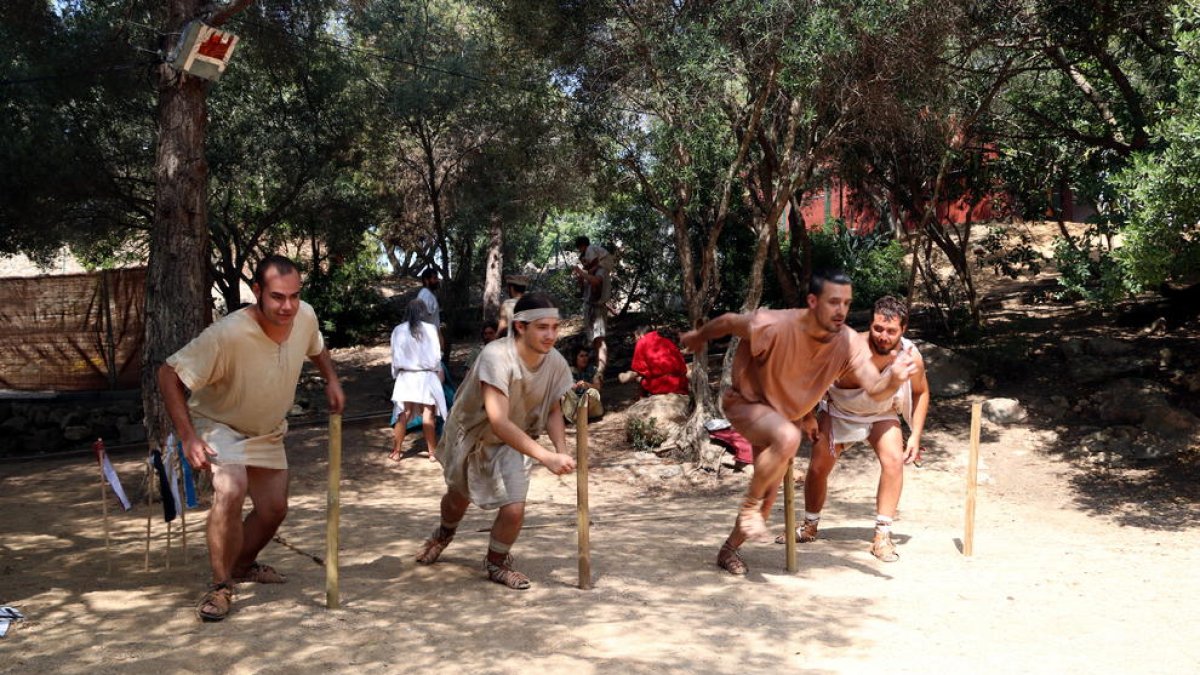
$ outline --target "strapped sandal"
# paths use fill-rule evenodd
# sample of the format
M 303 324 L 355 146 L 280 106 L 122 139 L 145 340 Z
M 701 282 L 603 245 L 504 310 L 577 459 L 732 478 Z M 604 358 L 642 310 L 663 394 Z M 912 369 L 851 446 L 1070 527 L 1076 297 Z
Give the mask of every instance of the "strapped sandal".
M 245 573 L 234 578 L 234 582 L 239 583 L 250 583 L 277 584 L 286 583 L 287 577 L 269 565 L 263 564 L 256 562 L 252 563 Z
M 738 551 L 726 542 L 721 548 L 716 561 L 717 565 L 731 574 L 737 576 L 742 576 L 748 574 L 748 568 Z
M 756 542 L 768 541 L 772 539 L 762 511 L 764 499 L 746 496 L 741 504 L 736 521 L 736 527 L 747 541 Z
M 812 520 L 805 518 L 802 524 L 796 528 L 796 541 L 799 543 L 810 543 L 818 539 L 818 532 L 819 520 Z M 780 544 L 786 543 L 786 533 L 776 536 L 775 543 Z
M 222 582 L 210 585 L 208 589 L 201 598 L 196 610 L 198 618 L 203 621 L 210 622 L 220 621 L 227 617 L 231 609 L 234 592 L 234 588 L 230 582 Z
M 485 567 L 489 580 L 515 590 L 525 590 L 531 587 L 531 581 L 526 575 L 512 568 L 514 561 L 513 555 L 506 555 L 502 563 L 498 565 L 485 558 Z
M 876 530 L 873 542 L 871 548 L 871 553 L 882 562 L 895 562 L 899 560 L 899 556 L 889 533 Z
M 418 564 L 427 565 L 431 565 L 437 561 L 441 554 L 449 544 L 453 541 L 454 535 L 452 534 L 447 538 L 438 538 L 443 528 L 439 526 L 433 532 L 429 538 L 425 540 L 415 559 Z

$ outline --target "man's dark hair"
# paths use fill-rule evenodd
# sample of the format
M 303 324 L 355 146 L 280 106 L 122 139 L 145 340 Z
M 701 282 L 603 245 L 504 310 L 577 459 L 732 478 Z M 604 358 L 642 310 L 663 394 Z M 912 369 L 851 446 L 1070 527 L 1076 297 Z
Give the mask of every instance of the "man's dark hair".
M 907 326 L 908 320 L 908 311 L 904 303 L 890 295 L 879 298 L 876 302 L 873 310 L 874 314 L 880 315 L 886 319 L 898 319 L 902 328 Z
M 265 277 L 269 269 L 273 268 L 281 275 L 285 275 L 293 273 L 299 273 L 298 267 L 292 260 L 284 256 L 275 254 L 270 254 L 261 259 L 255 269 L 253 276 L 253 283 L 265 289 Z
M 590 246 L 590 241 L 588 237 L 584 235 L 580 235 L 575 238 L 575 248 Z
M 852 285 L 852 280 L 848 274 L 842 269 L 829 269 L 814 272 L 809 283 L 809 293 L 820 297 L 826 284 L 829 283 L 841 285 Z
M 592 351 L 591 347 L 585 344 L 581 344 L 576 347 L 574 351 L 574 356 L 577 358 L 579 354 L 584 353 L 588 354 L 590 356 Z
M 527 310 L 536 309 L 556 308 L 557 306 L 549 295 L 539 292 L 524 294 L 518 301 L 514 307 L 514 314 Z M 514 327 L 526 322 L 514 320 L 512 323 Z
M 484 322 L 481 328 L 481 334 L 489 328 L 490 328 L 494 331 L 498 330 L 498 321 L 494 320 L 489 320 Z
M 438 277 L 439 274 L 436 268 L 428 267 L 421 273 L 420 278 L 422 282 Z

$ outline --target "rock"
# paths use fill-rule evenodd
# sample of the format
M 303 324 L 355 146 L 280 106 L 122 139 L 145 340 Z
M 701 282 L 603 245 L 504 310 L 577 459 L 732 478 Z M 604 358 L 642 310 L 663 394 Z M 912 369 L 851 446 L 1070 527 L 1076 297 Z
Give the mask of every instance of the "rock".
M 1084 343 L 1084 351 L 1091 355 L 1108 357 L 1111 356 L 1121 356 L 1131 353 L 1135 348 L 1130 344 L 1106 337 L 1095 337 L 1087 339 Z
M 1109 424 L 1142 424 L 1148 410 L 1152 408 L 1169 407 L 1165 394 L 1165 388 L 1154 381 L 1137 378 L 1126 378 L 1114 382 L 1102 390 L 1089 397 L 1095 413 L 1100 420 Z
M 1055 394 L 1057 395 L 1051 395 L 1050 400 L 1051 404 L 1056 407 L 1066 408 L 1070 408 L 1070 403 L 1068 398 L 1064 396 Z
M 304 414 L 304 408 L 298 404 L 294 404 L 290 410 L 287 416 L 299 416 Z
M 1075 357 L 1067 357 L 1067 373 L 1071 380 L 1078 384 L 1092 384 L 1126 376 L 1135 375 L 1153 366 L 1156 362 L 1141 358 L 1116 358 L 1083 355 Z
M 7 419 L 0 425 L 0 429 L 2 429 L 6 432 L 16 433 L 20 433 L 29 428 L 29 422 L 28 418 L 19 415 L 15 415 Z
M 118 424 L 118 432 L 121 443 L 135 443 L 142 442 L 147 439 L 144 425 L 140 424 Z
M 1183 385 L 1189 393 L 1196 393 L 1200 392 L 1200 373 L 1193 373 L 1188 375 L 1184 375 L 1181 379 Z
M 673 465 L 664 468 L 658 472 L 659 478 L 664 480 L 684 475 L 684 468 L 680 465 Z
M 999 424 L 1009 424 L 1024 421 L 1027 417 L 1027 413 L 1018 400 L 1009 398 L 995 398 L 986 400 L 982 407 L 984 416 L 991 422 Z
M 690 405 L 689 397 L 681 394 L 664 394 L 642 398 L 627 409 L 627 415 L 628 419 L 641 418 L 654 418 L 657 427 L 661 430 L 667 431 L 684 423 L 688 417 Z
M 655 453 L 643 451 L 638 451 L 633 454 L 634 459 L 645 462 L 654 461 L 658 459 L 657 455 Z
M 1200 419 L 1187 410 L 1172 407 L 1164 404 L 1147 408 L 1144 416 L 1143 425 L 1150 430 L 1160 435 L 1170 438 L 1187 438 L 1193 435 L 1200 427 Z
M 918 349 L 925 363 L 927 377 L 932 397 L 940 398 L 958 396 L 969 392 L 973 387 L 978 366 L 971 360 L 953 351 L 928 342 L 918 342 Z
M 70 441 L 81 441 L 90 437 L 91 427 L 83 425 L 71 425 L 62 430 L 62 434 L 64 438 Z

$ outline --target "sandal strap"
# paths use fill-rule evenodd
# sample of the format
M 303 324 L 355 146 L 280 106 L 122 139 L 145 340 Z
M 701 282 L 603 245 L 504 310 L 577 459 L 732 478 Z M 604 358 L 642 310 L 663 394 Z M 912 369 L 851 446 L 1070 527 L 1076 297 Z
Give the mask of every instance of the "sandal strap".
M 513 589 L 520 590 L 524 590 L 530 587 L 531 583 L 527 576 L 511 567 L 513 559 L 511 555 L 507 555 L 502 564 L 498 565 L 490 561 L 485 561 L 485 566 L 489 579 Z

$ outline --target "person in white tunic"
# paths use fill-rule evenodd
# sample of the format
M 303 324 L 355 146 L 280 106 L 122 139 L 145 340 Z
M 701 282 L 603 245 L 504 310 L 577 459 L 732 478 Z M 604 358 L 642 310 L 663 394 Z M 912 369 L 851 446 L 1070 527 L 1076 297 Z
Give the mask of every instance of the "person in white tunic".
M 421 423 L 430 461 L 435 461 L 436 433 L 436 417 L 446 418 L 447 408 L 442 383 L 441 350 L 437 332 L 431 323 L 428 308 L 422 300 L 414 299 L 407 306 L 406 321 L 396 326 L 391 335 L 392 366 L 391 371 L 395 380 L 391 399 L 393 403 L 393 444 L 389 459 L 399 461 L 408 423 L 417 415 L 421 415 Z
M 271 566 L 257 563 L 257 555 L 272 539 L 288 510 L 288 465 L 283 442 L 300 372 L 306 359 L 314 363 L 325 381 L 330 413 L 341 413 L 346 401 L 312 306 L 300 300 L 301 277 L 293 261 L 273 254 L 261 260 L 254 274 L 252 289 L 257 302 L 214 323 L 169 358 L 156 372 L 164 404 L 190 465 L 199 470 L 212 469 L 213 501 L 207 524 L 207 541 L 213 581 L 196 609 L 202 621 L 223 620 L 230 610 L 235 582 L 281 583 L 287 579 Z M 254 509 L 242 520 L 243 503 L 249 495 Z
M 451 541 L 470 503 L 486 510 L 497 509 L 484 566 L 490 580 L 521 591 L 531 586 L 528 577 L 515 570 L 510 550 L 521 530 L 532 469 L 539 462 L 557 476 L 574 472 L 575 460 L 566 453 L 565 425 L 558 401 L 573 383 L 566 359 L 554 348 L 560 326 L 559 312 L 547 295 L 535 293 L 525 295 L 515 308 L 512 335 L 488 343 L 459 389 L 436 454 L 442 465 L 447 488 L 440 505 L 441 521 L 415 558 L 419 564 L 433 564 Z M 545 429 L 555 450 L 548 450 L 535 440 Z
M 438 332 L 441 350 L 445 351 L 445 337 L 442 331 L 442 321 L 440 311 L 440 304 L 437 298 L 436 293 L 440 286 L 440 280 L 438 272 L 435 268 L 431 267 L 423 271 L 420 278 L 423 287 L 418 293 L 417 298 L 425 303 L 430 315 L 430 321 Z
M 805 493 L 805 514 L 803 524 L 798 527 L 797 540 L 806 543 L 816 541 L 821 511 L 826 501 L 828 478 L 844 448 L 866 440 L 875 451 L 881 467 L 876 499 L 875 533 L 870 552 L 883 562 L 895 562 L 899 557 L 891 537 L 893 524 L 902 490 L 904 466 L 920 459 L 921 440 L 930 398 L 924 363 L 914 344 L 903 336 L 909 319 L 905 304 L 889 295 L 876 301 L 869 331 L 865 334 L 870 348 L 872 361 L 882 374 L 888 374 L 899 355 L 907 354 L 916 366 L 916 371 L 892 398 L 879 401 L 872 399 L 853 376 L 836 381 L 829 389 L 822 411 L 818 416 L 819 435 L 812 448 L 811 458 L 804 481 Z M 904 442 L 899 419 L 904 419 L 910 430 L 908 441 Z

